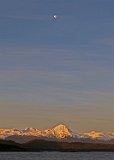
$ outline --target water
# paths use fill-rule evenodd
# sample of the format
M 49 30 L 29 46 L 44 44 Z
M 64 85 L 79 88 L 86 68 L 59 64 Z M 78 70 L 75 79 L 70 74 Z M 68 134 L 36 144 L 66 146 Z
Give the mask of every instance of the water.
M 29 152 L 17 152 L 19 153 L 15 152 L 0 152 L 0 160 L 114 160 L 114 152 L 72 152 L 74 153 L 69 152 L 65 153 L 66 152 L 31 152 L 33 153 Z

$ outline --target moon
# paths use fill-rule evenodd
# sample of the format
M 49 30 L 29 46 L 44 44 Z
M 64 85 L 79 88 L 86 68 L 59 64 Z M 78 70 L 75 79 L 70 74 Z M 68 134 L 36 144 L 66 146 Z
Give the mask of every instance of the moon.
M 59 17 L 57 15 L 53 15 L 53 17 L 55 20 Z

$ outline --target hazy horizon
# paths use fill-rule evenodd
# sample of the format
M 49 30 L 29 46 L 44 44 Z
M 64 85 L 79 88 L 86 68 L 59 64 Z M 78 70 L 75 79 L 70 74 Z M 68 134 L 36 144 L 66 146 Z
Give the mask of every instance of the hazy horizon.
M 84 1 L 84 0 L 77 1 L 71 0 L 20 0 L 1 0 L 0 3 L 0 66 L 0 128 L 21 128 L 30 127 L 42 129 L 49 128 L 57 124 L 62 123 L 77 131 L 87 131 L 91 130 L 104 131 L 114 131 L 114 84 L 114 19 L 114 0 L 97 0 L 93 1 L 89 0 Z M 56 19 L 52 16 L 57 15 Z

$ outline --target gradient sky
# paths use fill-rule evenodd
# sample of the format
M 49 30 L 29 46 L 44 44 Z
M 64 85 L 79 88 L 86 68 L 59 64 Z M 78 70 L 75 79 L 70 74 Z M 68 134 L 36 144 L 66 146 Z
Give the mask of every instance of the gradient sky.
M 66 124 L 71 128 L 77 131 L 99 130 L 104 131 L 114 131 L 114 0 L 0 0 L 0 128 L 14 128 L 35 127 L 41 129 L 47 128 L 60 123 Z M 54 20 L 53 15 L 58 15 L 58 19 Z

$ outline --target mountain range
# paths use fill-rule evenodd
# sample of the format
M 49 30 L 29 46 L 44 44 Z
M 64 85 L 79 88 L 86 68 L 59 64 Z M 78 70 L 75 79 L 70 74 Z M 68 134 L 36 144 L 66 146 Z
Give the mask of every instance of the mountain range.
M 21 129 L 20 130 L 16 129 L 0 129 L 0 139 L 3 140 L 7 140 L 15 142 L 20 144 L 30 142 L 28 141 L 39 140 L 53 141 L 60 142 L 70 142 L 68 143 L 74 142 L 89 143 L 93 143 L 114 144 L 114 132 L 110 133 L 106 133 L 93 131 L 81 134 L 82 133 L 76 133 L 74 132 L 65 125 L 63 124 L 59 124 L 53 128 L 44 130 L 43 131 L 35 128 L 31 128 Z

